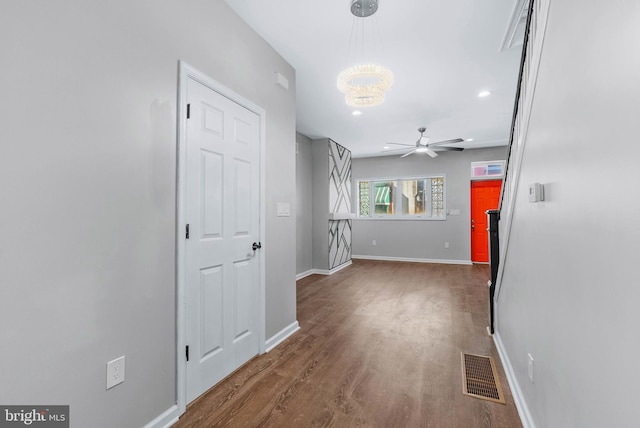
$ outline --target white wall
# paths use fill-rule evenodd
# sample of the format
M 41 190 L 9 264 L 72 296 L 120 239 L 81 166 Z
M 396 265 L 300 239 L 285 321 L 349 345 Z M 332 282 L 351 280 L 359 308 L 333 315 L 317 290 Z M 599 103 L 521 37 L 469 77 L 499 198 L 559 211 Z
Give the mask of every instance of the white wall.
M 640 324 L 638 266 L 640 252 L 640 198 L 636 187 L 640 182 L 640 146 L 639 142 L 640 68 L 640 3 L 631 1 L 587 2 L 574 0 L 551 3 L 531 119 L 516 196 L 513 223 L 497 310 L 497 330 L 535 426 L 552 428 L 591 427 L 636 427 L 640 418 L 636 389 L 640 377 L 638 328 Z M 546 202 L 528 203 L 527 188 L 532 182 L 544 183 Z M 527 375 L 527 352 L 534 357 L 534 383 L 530 382 Z
M 0 69 L 0 202 L 0 404 L 70 404 L 72 426 L 111 427 L 142 426 L 175 403 L 175 316 L 175 183 L 177 59 L 182 59 L 266 110 L 266 338 L 295 322 L 295 90 L 285 91 L 273 83 L 273 72 L 284 74 L 295 88 L 295 71 L 233 13 L 222 0 L 103 2 L 29 0 L 3 3 L 0 12 L 0 49 L 3 65 Z M 121 355 L 126 355 L 126 382 L 105 392 L 105 362 Z M 276 217 L 276 202 L 290 202 L 292 217 Z
M 312 207 L 313 203 L 312 180 L 312 143 L 310 138 L 298 133 L 296 135 L 297 146 L 296 167 L 296 198 L 297 202 L 296 239 L 296 274 L 303 274 L 309 271 L 313 268 L 312 250 L 312 228 L 313 222 Z
M 391 178 L 445 174 L 446 178 L 446 201 L 448 209 L 460 209 L 460 216 L 447 216 L 446 221 L 370 220 L 353 220 L 353 256 L 365 256 L 452 261 L 469 263 L 471 258 L 470 231 L 470 164 L 474 161 L 500 160 L 506 158 L 506 147 L 495 148 L 467 150 L 460 152 L 443 152 L 436 158 L 419 155 L 412 155 L 408 157 L 392 156 L 365 158 L 353 158 L 352 163 L 352 180 L 354 188 L 351 194 L 357 197 L 356 185 L 358 179 Z M 444 242 L 449 242 L 449 249 L 444 248 Z M 354 211 L 358 203 L 354 200 Z M 377 246 L 371 245 L 374 239 Z

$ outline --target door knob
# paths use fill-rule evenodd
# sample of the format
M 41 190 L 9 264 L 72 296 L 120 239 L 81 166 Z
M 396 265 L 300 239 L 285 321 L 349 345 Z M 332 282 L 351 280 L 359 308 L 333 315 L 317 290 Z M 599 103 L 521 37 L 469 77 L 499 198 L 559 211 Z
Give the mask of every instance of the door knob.
M 254 251 L 258 250 L 256 249 L 261 249 L 262 247 L 261 243 L 259 242 L 254 242 L 252 245 L 253 252 Z

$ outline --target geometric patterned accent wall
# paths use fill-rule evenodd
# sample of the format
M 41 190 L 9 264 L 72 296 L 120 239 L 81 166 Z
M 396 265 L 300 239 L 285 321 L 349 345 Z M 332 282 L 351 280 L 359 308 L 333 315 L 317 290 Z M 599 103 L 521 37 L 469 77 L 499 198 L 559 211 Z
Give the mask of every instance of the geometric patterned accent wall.
M 351 151 L 329 139 L 329 213 L 351 213 Z
M 351 260 L 351 220 L 334 220 L 329 222 L 329 269 L 332 269 L 341 265 Z
M 329 213 L 351 213 L 351 152 L 344 147 L 329 139 Z M 332 269 L 345 263 L 351 260 L 351 220 L 329 220 L 329 269 Z

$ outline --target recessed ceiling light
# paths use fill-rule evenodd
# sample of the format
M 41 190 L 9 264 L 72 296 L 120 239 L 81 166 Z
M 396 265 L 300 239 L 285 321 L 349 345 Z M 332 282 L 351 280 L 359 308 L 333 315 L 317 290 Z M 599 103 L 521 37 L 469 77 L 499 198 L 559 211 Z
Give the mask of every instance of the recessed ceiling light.
M 387 150 L 388 148 L 389 150 L 389 146 L 384 146 L 383 149 Z
M 486 97 L 490 95 L 491 94 L 490 91 L 484 90 L 478 93 L 478 97 Z
M 354 110 L 352 113 L 353 116 L 359 116 L 363 114 L 362 112 L 358 110 Z
M 473 138 L 469 138 L 464 141 L 470 142 L 475 140 Z

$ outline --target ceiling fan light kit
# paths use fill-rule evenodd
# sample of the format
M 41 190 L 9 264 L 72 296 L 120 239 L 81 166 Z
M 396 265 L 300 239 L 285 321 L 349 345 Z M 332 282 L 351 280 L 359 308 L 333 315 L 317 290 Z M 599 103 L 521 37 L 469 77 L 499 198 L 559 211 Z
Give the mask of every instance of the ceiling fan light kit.
M 345 94 L 345 103 L 351 107 L 370 107 L 379 105 L 385 100 L 385 92 L 393 85 L 393 73 L 387 68 L 381 65 L 369 63 L 370 64 L 359 64 L 348 68 L 339 73 L 337 80 L 337 86 L 340 91 Z M 364 31 L 358 31 L 356 28 L 360 20 L 372 16 L 378 9 L 378 0 L 352 0 L 350 9 L 355 18 L 352 30 L 352 37 L 349 48 L 353 45 L 355 49 L 364 46 Z M 362 40 L 353 40 L 354 33 L 358 38 L 358 34 L 362 34 Z

